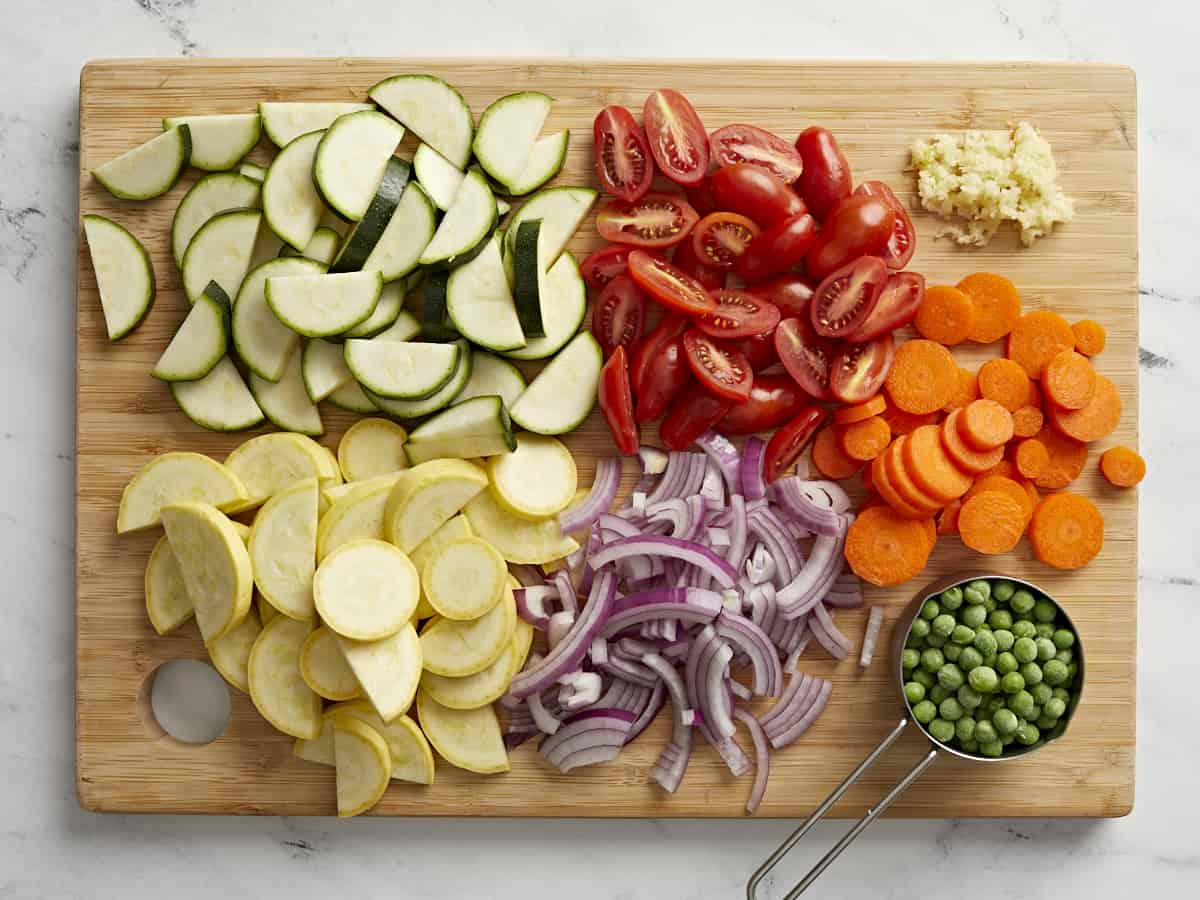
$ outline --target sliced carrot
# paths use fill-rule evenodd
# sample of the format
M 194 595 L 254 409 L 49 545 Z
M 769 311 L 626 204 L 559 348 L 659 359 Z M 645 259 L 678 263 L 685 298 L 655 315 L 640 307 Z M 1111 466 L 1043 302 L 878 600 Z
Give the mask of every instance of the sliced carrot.
M 1037 488 L 1032 481 L 1023 480 L 1019 483 L 1026 492 L 1030 500 L 1031 508 L 1036 508 L 1041 499 Z
M 934 285 L 927 288 L 914 322 L 915 329 L 924 337 L 947 346 L 956 345 L 966 340 L 971 332 L 975 318 L 975 308 L 971 297 L 959 288 L 946 285 Z
M 940 427 L 933 425 L 921 427 L 905 438 L 906 442 L 901 449 L 904 467 L 916 486 L 942 505 L 963 495 L 972 484 L 972 478 L 957 466 L 942 445 Z
M 985 491 L 970 497 L 964 501 L 957 520 L 958 531 L 964 544 L 977 552 L 990 555 L 1008 552 L 1015 547 L 1024 532 L 1027 519 L 1024 507 L 1007 494 L 996 491 Z
M 1048 497 L 1040 503 L 1034 513 L 1029 530 L 1030 542 L 1035 556 L 1043 563 L 1061 569 L 1076 569 L 1085 565 L 1098 554 L 1103 545 L 1104 523 L 1100 512 L 1090 500 L 1076 494 L 1058 493 Z
M 922 519 L 928 517 L 936 507 L 932 506 L 926 507 L 913 505 L 900 495 L 888 475 L 886 458 L 890 454 L 886 451 L 883 455 L 873 460 L 870 466 L 872 483 L 878 492 L 878 497 L 901 516 L 908 519 Z
M 954 500 L 945 506 L 939 514 L 937 518 L 937 533 L 940 535 L 956 534 L 958 530 L 957 523 L 962 504 L 961 500 Z
M 1086 445 L 1062 435 L 1052 427 L 1044 427 L 1036 437 L 1046 448 L 1049 454 L 1049 464 L 1037 478 L 1033 479 L 1036 486 L 1045 490 L 1057 490 L 1065 487 L 1077 478 L 1084 468 L 1088 453 Z
M 878 586 L 898 585 L 919 574 L 924 568 L 931 550 L 925 527 L 920 521 L 902 518 L 887 506 L 878 506 L 863 510 L 851 525 L 847 533 L 844 555 L 852 570 L 861 578 Z
M 1010 332 L 1020 317 L 1020 297 L 1013 283 L 1006 277 L 991 273 L 982 272 L 967 275 L 956 286 L 971 298 L 975 311 L 975 316 L 967 338 L 973 342 L 988 343 L 1001 339 Z
M 1042 392 L 1037 381 L 1029 380 L 1028 395 L 1023 405 L 1032 406 L 1040 410 L 1044 407 Z
M 1050 462 L 1049 452 L 1042 442 L 1034 438 L 1028 438 L 1018 442 L 1014 458 L 1014 462 L 1018 472 L 1027 479 L 1032 479 L 1037 477 L 1046 469 Z
M 1146 465 L 1144 459 L 1135 451 L 1123 445 L 1107 449 L 1100 457 L 1100 468 L 1105 478 L 1113 485 L 1119 487 L 1132 487 L 1142 481 L 1146 473 Z
M 850 477 L 862 469 L 863 463 L 848 457 L 842 449 L 837 429 L 827 426 L 817 433 L 812 446 L 812 460 L 819 472 L 829 479 L 838 480 Z
M 1009 335 L 1006 354 L 1008 358 L 1019 363 L 1031 379 L 1038 379 L 1047 363 L 1061 351 L 1074 348 L 1075 338 L 1070 326 L 1062 316 L 1047 310 L 1037 310 L 1022 316 Z
M 1075 350 L 1085 356 L 1092 357 L 1102 352 L 1106 344 L 1106 332 L 1103 326 L 1093 320 L 1084 319 L 1072 324 L 1071 328 L 1075 338 Z
M 887 447 L 891 439 L 891 430 L 885 420 L 877 415 L 861 421 L 853 423 L 842 428 L 840 438 L 843 451 L 852 459 L 864 462 L 874 459 Z
M 965 406 L 975 400 L 980 398 L 980 388 L 976 374 L 967 369 L 960 367 L 957 371 L 957 382 L 955 390 L 949 401 L 943 406 L 943 411 L 947 413 Z
M 1078 409 L 1067 409 L 1051 404 L 1048 408 L 1048 416 L 1052 425 L 1064 435 L 1077 441 L 1085 443 L 1105 438 L 1116 429 L 1120 421 L 1122 409 L 1122 402 L 1116 385 L 1107 377 L 1097 374 L 1094 394 L 1085 407 Z
M 959 433 L 959 421 L 963 410 L 954 410 L 941 425 L 941 441 L 947 453 L 957 466 L 969 475 L 977 475 L 991 468 L 1003 460 L 1004 447 L 997 447 L 987 451 L 980 452 L 966 444 Z
M 1014 438 L 1029 438 L 1034 436 L 1042 429 L 1044 422 L 1044 417 L 1041 409 L 1035 406 L 1024 406 L 1012 412 Z
M 1003 445 L 1013 437 L 1013 423 L 1011 413 L 994 400 L 982 399 L 973 402 L 963 409 L 958 424 L 959 432 L 965 443 L 977 450 L 984 451 Z
M 920 510 L 927 516 L 936 512 L 943 504 L 942 499 L 929 494 L 916 484 L 906 464 L 905 449 L 911 436 L 903 436 L 895 441 L 883 455 L 885 473 L 890 484 L 900 497 L 909 507 Z
M 994 400 L 1010 411 L 1014 411 L 1029 403 L 1029 391 L 1030 379 L 1021 366 L 1009 359 L 998 358 L 987 361 L 980 367 L 978 375 L 979 393 L 984 398 Z
M 998 475 L 1015 480 L 1019 475 L 1016 470 L 1015 465 L 1009 460 L 1005 459 L 1001 459 L 998 463 L 980 474 L 980 477 L 991 475 Z
M 924 528 L 928 542 L 930 553 L 935 548 L 938 535 L 935 517 L 931 516 L 918 520 Z
M 1066 409 L 1080 409 L 1088 404 L 1095 392 L 1096 374 L 1088 359 L 1073 350 L 1064 350 L 1051 359 L 1042 371 L 1041 384 L 1046 396 L 1055 404 Z
M 848 425 L 884 413 L 888 407 L 886 400 L 881 394 L 876 394 L 868 400 L 856 405 L 842 407 L 834 412 L 834 422 L 839 425 Z
M 911 413 L 931 413 L 943 408 L 955 391 L 958 367 L 950 351 L 939 343 L 922 339 L 915 339 L 904 342 L 896 352 L 892 368 L 884 385 L 892 404 Z
M 894 435 L 901 435 L 910 433 L 922 425 L 933 424 L 939 420 L 939 412 L 934 412 L 922 414 L 914 414 L 900 409 L 893 405 L 889 405 L 882 416 L 888 423 Z
M 978 494 L 988 492 L 999 492 L 1007 495 L 1017 502 L 1025 512 L 1026 521 L 1032 515 L 1035 505 L 1022 485 L 1012 478 L 999 475 L 988 475 L 977 479 L 963 497 L 964 501 Z

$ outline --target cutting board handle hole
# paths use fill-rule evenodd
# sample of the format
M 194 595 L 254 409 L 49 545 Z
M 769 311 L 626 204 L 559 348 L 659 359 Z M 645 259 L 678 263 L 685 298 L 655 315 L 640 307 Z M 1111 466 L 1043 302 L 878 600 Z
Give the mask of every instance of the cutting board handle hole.
M 136 699 L 141 720 L 155 739 L 173 740 L 189 745 L 204 745 L 212 742 L 226 730 L 230 717 L 230 696 L 225 681 L 209 663 L 191 659 L 176 659 L 162 663 L 143 682 Z

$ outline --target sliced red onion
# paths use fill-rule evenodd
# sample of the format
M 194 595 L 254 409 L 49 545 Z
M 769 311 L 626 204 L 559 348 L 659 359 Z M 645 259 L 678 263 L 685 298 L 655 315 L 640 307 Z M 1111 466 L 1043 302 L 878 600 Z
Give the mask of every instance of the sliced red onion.
M 749 701 L 753 699 L 754 691 L 735 680 L 730 682 L 730 687 L 735 697 L 742 700 Z
M 630 537 L 641 536 L 643 529 L 637 525 L 624 519 L 617 515 L 609 513 L 604 513 L 596 520 L 600 530 L 600 538 L 603 543 L 624 537 Z M 593 551 L 589 556 L 595 556 Z
M 776 574 L 777 568 L 775 561 L 763 543 L 759 542 L 755 544 L 754 548 L 744 567 L 747 577 L 752 585 L 757 585 L 773 581 Z
M 511 569 L 512 573 L 522 585 L 527 587 L 534 586 L 544 586 L 545 577 L 543 572 L 540 567 L 526 564 L 512 564 Z
M 657 653 L 661 648 L 661 641 L 644 640 L 630 637 L 622 637 L 616 643 L 616 647 L 623 656 L 630 659 L 639 659 L 649 653 Z
M 525 621 L 537 629 L 544 631 L 548 628 L 551 613 L 548 607 L 549 602 L 558 597 L 558 592 L 553 586 L 543 585 L 531 586 L 518 589 L 513 592 L 518 614 Z
M 633 512 L 639 515 L 643 515 L 645 511 L 647 495 L 644 491 L 633 491 L 630 497 L 630 506 Z
M 569 573 L 566 569 L 560 569 L 553 574 L 552 582 L 557 591 L 559 602 L 563 610 L 570 613 L 574 616 L 578 614 L 578 604 L 576 592 Z
M 787 732 L 804 719 L 819 696 L 823 685 L 827 683 L 824 679 L 809 676 L 804 681 L 789 705 L 770 721 L 760 720 L 769 739 L 773 739 Z
M 708 548 L 698 543 L 661 536 L 626 537 L 606 544 L 591 558 L 591 565 L 598 569 L 618 560 L 639 555 L 678 559 L 703 571 L 710 576 L 723 588 L 733 587 L 737 578 L 737 572 L 731 565 Z
M 876 644 L 881 630 L 883 618 L 883 608 L 879 606 L 872 606 L 869 611 L 867 623 L 860 654 L 859 664 L 862 669 L 868 668 L 872 660 Z
M 621 462 L 617 459 L 606 458 L 598 461 L 592 487 L 587 495 L 578 503 L 559 514 L 558 520 L 563 532 L 569 534 L 590 527 L 602 513 L 607 512 L 615 499 L 619 486 L 621 474 Z
M 706 531 L 706 502 L 701 494 L 692 494 L 684 500 L 691 524 L 689 532 L 680 536 L 687 540 L 699 541 Z
M 690 723 L 685 722 L 685 714 L 691 710 L 683 680 L 672 664 L 659 654 L 647 654 L 642 660 L 645 665 L 656 673 L 669 694 L 674 712 L 674 727 L 672 740 L 657 762 L 652 776 L 667 792 L 674 793 L 681 783 L 691 752 L 693 738 Z
M 778 696 L 782 687 L 782 673 L 777 652 L 767 636 L 754 622 L 740 615 L 732 614 L 726 610 L 721 612 L 716 619 L 715 628 L 717 634 L 749 659 L 753 672 L 752 687 L 755 694 L 768 697 Z
M 762 439 L 756 436 L 751 436 L 746 442 L 743 452 L 740 465 L 741 492 L 749 502 L 764 498 L 766 494 L 766 484 L 764 474 L 764 457 L 766 445 Z
M 808 615 L 798 619 L 788 620 L 790 627 L 783 635 L 777 645 L 780 652 L 785 658 L 789 657 L 806 636 L 808 632 Z
M 818 604 L 841 568 L 843 561 L 842 555 L 845 539 L 844 527 L 838 535 L 819 535 L 814 541 L 808 562 L 776 595 L 782 614 L 789 618 L 796 618 L 806 613 Z
M 721 596 L 715 592 L 699 589 L 690 588 L 648 592 L 624 597 L 621 603 L 626 604 L 633 598 L 642 598 L 636 606 L 628 607 L 619 612 L 614 612 L 602 628 L 602 635 L 608 637 L 644 622 L 662 618 L 672 618 L 691 624 L 705 624 L 712 621 L 722 609 Z M 673 599 L 653 599 L 666 595 Z
M 666 689 L 664 683 L 661 679 L 657 679 L 653 688 L 648 691 L 641 687 L 637 705 L 630 710 L 638 714 L 638 718 L 634 722 L 626 739 L 626 743 L 631 742 L 637 738 L 657 715 L 663 706 L 666 694 Z
M 737 707 L 732 714 L 748 728 L 755 750 L 755 777 L 749 799 L 746 806 L 747 812 L 752 815 L 756 812 L 764 797 L 769 774 L 769 750 L 767 738 L 757 719 L 747 710 Z
M 698 493 L 704 500 L 716 507 L 724 503 L 725 497 L 725 483 L 720 469 L 710 460 L 706 466 L 705 474 Z
M 733 649 L 722 641 L 709 659 L 707 668 L 703 676 L 704 681 L 702 685 L 708 702 L 700 708 L 711 730 L 722 738 L 730 738 L 736 731 L 736 726 L 732 719 L 732 705 L 727 703 L 728 694 L 727 690 L 729 666 L 733 655 Z
M 852 646 L 851 641 L 837 629 L 823 604 L 817 604 L 809 621 L 809 627 L 814 637 L 826 650 L 833 657 L 840 660 L 846 658 Z
M 735 570 L 740 570 L 746 555 L 749 533 L 748 516 L 745 504 L 745 498 L 739 494 L 733 494 L 730 499 L 730 545 L 724 557 Z
M 819 506 L 828 506 L 838 513 L 843 513 L 849 510 L 852 505 L 850 498 L 842 486 L 832 481 L 819 480 L 805 482 L 805 492 L 814 503 Z
M 606 662 L 597 664 L 597 668 L 606 673 L 639 686 L 651 688 L 655 682 L 655 676 L 639 663 L 616 656 L 611 656 Z
M 733 775 L 739 777 L 747 773 L 751 767 L 750 759 L 732 737 L 727 737 L 720 740 L 716 743 L 717 751 Z
M 794 476 L 779 480 L 771 486 L 771 498 L 780 507 L 784 514 L 813 534 L 832 535 L 837 534 L 841 525 L 838 513 L 831 506 L 821 505 L 813 500 L 806 488 L 809 483 Z
M 735 446 L 726 437 L 710 430 L 694 441 L 718 468 L 725 480 L 730 495 L 743 493 L 740 472 L 741 458 Z
M 557 717 L 546 708 L 540 694 L 532 694 L 528 699 L 528 707 L 533 718 L 534 723 L 540 731 L 548 735 L 553 735 L 558 731 L 562 723 Z
M 804 700 L 805 693 L 817 679 L 806 673 L 796 673 L 790 678 L 783 692 L 777 701 L 766 713 L 759 717 L 759 721 L 769 733 L 769 726 L 781 717 L 785 722 L 799 717 L 795 714 L 798 707 Z M 807 707 L 805 706 L 798 711 L 802 714 Z
M 863 596 L 861 584 L 857 576 L 850 572 L 843 571 L 835 580 L 825 595 L 823 601 L 826 605 L 841 608 L 856 608 L 861 606 L 863 602 Z
M 661 478 L 647 497 L 647 504 L 651 505 L 666 499 L 685 496 L 684 486 L 688 478 L 690 463 L 688 458 L 692 454 L 670 452 L 666 466 Z
M 637 453 L 644 475 L 661 475 L 666 469 L 668 462 L 668 455 L 665 451 L 649 446 L 640 446 Z
M 807 711 L 802 718 L 787 729 L 770 738 L 772 746 L 776 749 L 781 749 L 795 741 L 804 734 L 825 708 L 832 690 L 832 682 L 822 680 L 818 695 L 809 706 Z
M 559 703 L 564 710 L 574 712 L 594 704 L 600 698 L 602 686 L 602 680 L 599 674 L 592 672 L 578 672 L 566 677 L 568 680 L 561 684 L 558 695 Z
M 691 510 L 683 498 L 671 498 L 646 506 L 647 525 L 659 522 L 666 522 L 670 524 L 670 536 L 682 539 L 686 539 L 691 535 L 694 523 Z
M 777 584 L 785 584 L 795 578 L 804 565 L 804 561 L 794 541 L 789 535 L 783 522 L 768 507 L 760 507 L 748 513 L 749 532 L 765 545 L 777 565 L 776 580 Z
M 707 468 L 707 458 L 702 454 L 686 453 L 688 469 L 686 475 L 679 489 L 679 496 L 687 497 L 699 493 Z
M 706 531 L 707 542 L 710 547 L 720 550 L 725 550 L 731 546 L 731 540 L 729 528 L 717 527 L 708 527 Z
M 677 636 L 678 620 L 673 618 L 666 618 L 658 620 L 658 627 L 659 637 L 663 640 L 669 643 L 676 642 Z
M 547 626 L 547 640 L 549 648 L 553 650 L 569 632 L 575 621 L 575 614 L 564 610 L 555 613 L 550 616 Z
M 788 674 L 794 674 L 797 672 L 799 660 L 810 642 L 811 635 L 806 627 L 803 635 L 792 652 L 788 656 L 783 666 L 783 671 Z
M 563 773 L 582 766 L 610 760 L 615 758 L 626 739 L 635 716 L 626 710 L 610 709 L 595 709 L 583 711 L 568 719 L 557 732 L 544 740 L 539 752 Z
M 604 662 L 609 658 L 608 643 L 604 637 L 596 637 L 591 644 L 588 653 L 588 657 L 595 665 Z

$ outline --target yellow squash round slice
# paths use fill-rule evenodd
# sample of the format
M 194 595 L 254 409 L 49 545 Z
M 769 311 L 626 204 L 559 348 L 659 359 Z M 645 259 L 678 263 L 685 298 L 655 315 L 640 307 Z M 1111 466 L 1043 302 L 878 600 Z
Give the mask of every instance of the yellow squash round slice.
M 499 601 L 506 587 L 508 571 L 504 560 L 490 544 L 476 537 L 464 537 L 444 544 L 432 552 L 421 571 L 421 586 L 425 596 L 435 611 L 447 619 L 462 620 L 476 619 L 485 614 Z
M 424 733 L 437 752 L 452 765 L 481 774 L 491 774 L 509 771 L 509 763 L 496 713 L 491 705 L 468 710 L 456 710 L 441 705 L 422 689 L 417 696 L 418 714 Z
M 412 625 L 407 624 L 395 634 L 383 639 L 374 641 L 353 641 L 339 636 L 337 640 L 345 659 L 374 708 L 385 722 L 391 722 L 408 710 L 420 679 L 423 662 L 422 646 Z
M 159 635 L 168 635 L 194 616 L 194 607 L 188 594 L 178 562 L 171 550 L 168 539 L 164 536 L 155 544 L 147 563 L 144 579 L 145 600 L 149 620 Z
M 473 535 L 469 524 L 463 514 L 458 514 L 448 520 L 408 555 L 419 573 L 423 571 L 425 566 L 434 552 L 442 546 L 455 540 Z M 421 595 L 414 616 L 415 620 L 422 620 L 435 615 L 436 611 L 429 602 L 422 587 Z
M 573 499 L 578 485 L 577 471 L 573 457 L 564 445 L 554 437 L 525 433 L 519 436 L 517 449 L 511 453 L 490 457 L 488 464 L 491 492 L 498 503 L 508 512 L 520 517 L 535 520 L 553 516 L 569 506 Z
M 390 420 L 378 418 L 367 418 L 354 423 L 345 433 L 339 443 L 337 456 L 341 471 L 347 482 L 359 482 L 407 468 L 409 463 L 403 449 L 407 436 L 405 429 Z
M 487 491 L 476 496 L 466 505 L 464 512 L 475 534 L 491 544 L 510 563 L 541 565 L 569 555 L 579 548 L 577 542 L 563 533 L 554 517 L 534 521 L 515 516 L 500 507 L 491 492 Z
M 326 627 L 319 627 L 308 636 L 302 648 L 299 662 L 301 675 L 311 689 L 325 699 L 339 701 L 354 699 L 361 695 L 361 687 L 341 652 L 334 633 Z
M 424 668 L 437 674 L 452 677 L 465 677 L 484 670 L 505 652 L 516 628 L 517 617 L 515 601 L 511 588 L 507 586 L 500 600 L 485 616 L 469 621 L 457 621 L 440 617 L 432 618 L 423 628 L 420 638 Z
M 391 760 L 387 745 L 381 735 L 359 719 L 343 714 L 334 716 L 332 723 L 338 810 L 338 817 L 352 817 L 368 810 L 376 804 L 386 791 L 391 775 Z
M 237 626 L 249 612 L 253 587 L 250 559 L 245 544 L 231 521 L 213 506 L 205 503 L 183 503 L 162 507 L 161 517 L 171 550 L 177 561 L 194 608 L 197 622 L 204 640 L 210 643 Z
M 441 705 L 454 709 L 471 709 L 490 704 L 500 698 L 506 691 L 511 680 L 523 664 L 532 641 L 533 627 L 519 618 L 517 625 L 506 652 L 485 669 L 473 675 L 457 678 L 441 676 L 427 670 L 422 674 L 420 687 Z
M 249 693 L 248 672 L 249 656 L 254 643 L 261 631 L 260 619 L 252 609 L 239 625 L 222 636 L 206 645 L 213 665 L 228 683 L 243 693 Z
M 288 432 L 274 432 L 248 439 L 227 456 L 224 464 L 240 478 L 246 487 L 250 497 L 231 511 L 239 512 L 259 506 L 277 493 L 295 483 L 310 478 L 326 478 L 326 467 L 321 446 L 307 436 Z
M 405 472 L 393 489 L 388 499 L 385 514 L 385 531 L 387 539 L 406 553 L 416 548 L 474 497 L 487 487 L 487 475 L 477 467 L 463 460 L 453 459 L 439 459 L 423 463 Z
M 393 634 L 411 620 L 419 594 L 419 575 L 408 557 L 389 543 L 377 540 L 358 540 L 342 545 L 323 559 L 312 581 L 312 590 L 316 608 L 323 622 L 339 635 L 358 641 L 375 641 Z
M 317 536 L 317 559 L 318 563 L 340 546 L 351 541 L 366 539 L 384 540 L 384 514 L 390 493 L 397 481 L 398 479 L 374 481 L 351 487 L 346 493 L 338 497 L 320 520 Z
M 147 463 L 137 472 L 124 489 L 117 514 L 117 532 L 121 534 L 160 525 L 162 508 L 167 505 L 193 502 L 206 503 L 221 509 L 233 508 L 248 498 L 248 491 L 241 479 L 226 467 L 203 454 L 188 452 L 168 452 L 160 455 Z
M 268 500 L 257 513 L 251 532 L 249 547 L 256 585 L 261 593 L 276 610 L 294 619 L 306 621 L 311 620 L 315 613 L 312 587 L 315 565 L 318 522 L 318 488 L 316 479 L 309 478 L 282 489 Z
M 249 693 L 256 708 L 270 724 L 282 732 L 297 738 L 313 740 L 320 736 L 322 704 L 321 699 L 304 681 L 300 671 L 299 660 L 304 643 L 312 629 L 311 624 L 279 615 L 262 629 L 251 650 L 248 665 Z

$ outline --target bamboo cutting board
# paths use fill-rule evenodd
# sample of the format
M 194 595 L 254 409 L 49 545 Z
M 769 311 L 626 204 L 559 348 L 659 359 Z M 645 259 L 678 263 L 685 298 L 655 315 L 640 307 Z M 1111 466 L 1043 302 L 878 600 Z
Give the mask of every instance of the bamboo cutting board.
M 123 485 L 153 454 L 195 449 L 222 458 L 247 436 L 212 434 L 190 423 L 176 408 L 166 387 L 147 374 L 187 308 L 167 244 L 171 214 L 197 174 L 190 171 L 168 195 L 141 205 L 113 200 L 87 171 L 158 132 L 162 115 L 251 111 L 259 100 L 363 99 L 372 83 L 399 72 L 433 72 L 460 88 L 477 117 L 490 100 L 521 89 L 545 90 L 557 98 L 545 130 L 571 128 L 572 146 L 558 183 L 592 183 L 590 128 L 600 106 L 618 102 L 638 110 L 650 89 L 675 86 L 690 96 L 709 128 L 746 120 L 790 138 L 812 122 L 835 132 L 859 180 L 884 178 L 908 201 L 915 185 L 904 169 L 910 140 L 945 130 L 999 128 L 1023 118 L 1035 123 L 1052 142 L 1065 189 L 1077 202 L 1077 220 L 1025 250 L 1007 228 L 984 250 L 964 250 L 932 239 L 936 222 L 914 214 L 921 240 L 912 267 L 937 284 L 986 268 L 1013 278 L 1027 308 L 1050 307 L 1072 319 L 1094 317 L 1108 329 L 1109 344 L 1096 366 L 1119 385 L 1125 409 L 1120 429 L 1107 443 L 1137 444 L 1136 146 L 1135 81 L 1130 69 L 1086 64 L 915 64 L 437 60 L 275 60 L 127 60 L 90 63 L 81 74 L 79 212 L 109 215 L 146 242 L 158 277 L 159 299 L 146 324 L 119 345 L 107 343 L 88 254 L 80 233 L 78 262 L 76 725 L 78 794 L 84 808 L 105 811 L 295 815 L 334 813 L 333 771 L 293 757 L 292 739 L 272 731 L 245 696 L 232 690 L 232 723 L 209 746 L 185 746 L 164 735 L 149 712 L 148 688 L 157 665 L 177 657 L 206 658 L 193 623 L 171 637 L 157 637 L 145 617 L 142 583 L 144 564 L 157 534 L 115 536 L 115 512 Z M 1135 752 L 1136 494 L 1104 488 L 1094 454 L 1076 487 L 1098 501 L 1107 523 L 1105 549 L 1089 567 L 1076 573 L 1054 573 L 1033 561 L 1026 542 L 995 562 L 998 570 L 1033 579 L 1063 599 L 1078 626 L 1087 659 L 1086 693 L 1067 737 L 1032 758 L 977 768 L 945 756 L 890 811 L 896 816 L 1120 816 L 1132 809 Z M 386 815 L 645 816 L 741 816 L 752 779 L 734 780 L 710 748 L 698 750 L 679 794 L 667 797 L 646 779 L 670 728 L 665 714 L 615 762 L 558 777 L 527 744 L 513 755 L 511 773 L 485 779 L 439 763 L 435 786 L 393 785 L 374 813 Z M 836 665 L 817 651 L 804 667 L 835 682 L 827 712 L 800 742 L 774 756 L 762 816 L 807 815 L 897 720 L 901 709 L 883 657 L 862 674 L 852 658 Z M 918 758 L 926 744 L 913 732 L 835 806 L 835 814 L 858 817 Z M 595 457 L 612 453 L 604 425 L 596 415 L 567 441 L 579 459 L 581 484 L 589 484 Z M 980 562 L 954 539 L 940 540 L 929 578 Z M 867 590 L 868 603 L 886 606 L 884 639 L 917 583 L 901 589 Z M 332 448 L 353 417 L 328 408 L 324 442 Z M 858 642 L 866 611 L 839 612 L 837 624 Z M 580 257 L 599 242 L 590 221 L 570 246 Z M 955 353 L 971 366 L 999 351 L 990 347 Z M 251 159 L 269 159 L 265 140 Z

